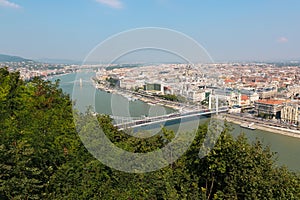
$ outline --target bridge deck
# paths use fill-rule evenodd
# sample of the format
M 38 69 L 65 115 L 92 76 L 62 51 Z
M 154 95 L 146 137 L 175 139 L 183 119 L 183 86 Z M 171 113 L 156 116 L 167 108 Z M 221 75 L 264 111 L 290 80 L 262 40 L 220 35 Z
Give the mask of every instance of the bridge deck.
M 119 130 L 125 130 L 123 129 L 134 128 L 149 125 L 154 124 L 161 123 L 174 120 L 187 118 L 191 118 L 197 116 L 213 114 L 216 114 L 226 112 L 228 111 L 228 107 L 222 107 L 217 110 L 216 109 L 206 110 L 202 110 L 194 111 L 186 113 L 174 113 L 166 115 L 160 116 L 150 117 L 146 117 L 142 119 L 128 121 L 124 123 L 115 124 L 116 128 L 117 126 Z

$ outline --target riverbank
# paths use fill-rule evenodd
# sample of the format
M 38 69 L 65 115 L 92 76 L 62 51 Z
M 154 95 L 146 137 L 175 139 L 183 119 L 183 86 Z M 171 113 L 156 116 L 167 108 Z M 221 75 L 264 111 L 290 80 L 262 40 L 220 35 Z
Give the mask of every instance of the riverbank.
M 239 125 L 231 123 L 233 128 L 232 133 L 234 136 L 238 136 L 242 130 L 244 131 L 246 136 L 250 142 L 254 142 L 258 139 L 266 146 L 270 146 L 272 152 L 277 152 L 278 159 L 275 164 L 282 165 L 286 165 L 292 170 L 297 171 L 299 170 L 300 162 L 299 156 L 300 152 L 300 139 L 291 137 L 288 137 L 281 134 L 276 134 L 272 131 L 263 131 L 258 129 L 254 130 L 244 129 Z M 95 107 L 96 105 L 98 113 L 112 114 L 111 105 L 111 95 L 106 92 L 102 92 L 101 90 L 95 91 L 95 86 L 91 83 L 87 84 L 84 84 L 82 90 L 78 91 L 78 98 L 83 97 L 83 104 L 85 103 L 86 95 L 90 93 L 94 94 L 96 92 L 97 97 L 98 101 L 95 102 Z M 139 117 L 143 115 L 148 115 L 150 110 L 149 105 L 141 101 L 136 100 L 129 103 L 131 105 L 130 110 L 130 114 L 135 117 Z M 73 86 L 76 79 L 77 73 L 72 73 L 64 76 L 58 77 L 61 79 L 60 86 L 64 92 L 68 93 L 72 97 L 73 91 Z M 194 126 L 193 122 L 189 123 L 174 124 L 170 124 L 167 128 L 175 132 L 179 130 L 183 130 L 187 132 L 192 131 Z M 122 104 L 125 102 L 123 97 L 117 96 L 113 98 L 120 103 L 120 107 L 128 104 Z M 94 73 L 82 75 L 83 80 L 89 80 L 94 74 Z M 171 111 L 167 108 L 166 110 L 168 115 Z M 90 106 L 90 101 L 85 104 Z M 83 110 L 87 109 L 84 105 Z M 116 108 L 114 109 L 118 109 L 116 104 Z M 55 79 L 51 80 L 54 81 Z
M 66 75 L 76 73 L 74 72 L 64 72 L 66 73 L 57 74 L 53 74 L 49 76 L 44 77 L 43 79 L 46 80 L 50 80 L 55 78 L 56 79 L 59 77 L 65 76 Z
M 276 134 L 279 134 L 300 139 L 300 131 L 296 130 L 289 129 L 285 128 L 272 126 L 265 124 L 264 124 L 263 120 L 261 123 L 259 120 L 250 118 L 246 118 L 238 116 L 227 114 L 222 114 L 218 116 L 220 116 L 227 121 L 233 123 L 240 125 L 247 123 L 254 123 L 254 125 L 252 127 L 257 129 L 269 132 Z
M 94 87 L 97 87 L 95 88 L 109 93 L 116 94 L 120 95 L 126 98 L 130 101 L 139 100 L 150 105 L 159 105 L 167 107 L 176 110 L 174 111 L 178 111 L 182 109 L 182 107 L 179 102 L 174 102 L 165 100 L 152 96 L 148 94 L 144 94 L 132 91 L 122 89 L 118 88 L 119 89 L 108 87 L 102 84 L 95 84 Z

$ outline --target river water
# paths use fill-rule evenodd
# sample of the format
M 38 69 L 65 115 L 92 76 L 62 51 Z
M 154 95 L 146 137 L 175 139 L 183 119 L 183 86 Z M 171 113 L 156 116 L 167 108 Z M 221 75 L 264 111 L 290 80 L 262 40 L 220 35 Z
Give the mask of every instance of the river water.
M 108 93 L 100 90 L 96 90 L 90 79 L 93 73 L 78 73 L 77 75 L 74 73 L 55 77 L 49 80 L 60 79 L 61 83 L 60 84 L 64 92 L 70 94 L 75 101 L 78 109 L 83 112 L 89 105 L 93 106 L 95 111 L 99 113 L 110 114 L 116 116 L 131 117 L 152 116 L 156 116 L 174 112 L 174 110 L 172 109 L 157 105 L 150 105 L 139 100 L 131 101 L 120 95 Z M 232 133 L 235 137 L 242 132 L 246 135 L 249 141 L 252 142 L 258 139 L 265 145 L 270 145 L 272 151 L 277 153 L 278 159 L 276 163 L 279 165 L 286 165 L 290 170 L 300 171 L 300 139 L 264 131 L 260 130 L 251 130 L 243 128 L 235 124 L 231 124 L 233 129 Z M 169 129 L 176 131 L 191 131 L 191 129 L 195 129 L 199 123 L 204 123 L 208 118 L 202 117 L 199 122 L 194 121 L 190 121 L 178 123 L 166 123 L 165 126 Z M 158 132 L 159 128 L 157 127 L 148 127 L 147 129 L 153 133 Z M 80 85 L 80 78 L 84 81 Z

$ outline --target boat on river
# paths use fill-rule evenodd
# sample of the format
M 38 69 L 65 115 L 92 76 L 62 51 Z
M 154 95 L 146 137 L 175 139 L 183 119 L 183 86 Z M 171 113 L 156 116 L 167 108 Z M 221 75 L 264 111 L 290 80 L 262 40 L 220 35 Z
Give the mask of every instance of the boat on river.
M 254 123 L 249 123 L 251 124 L 241 124 L 240 127 L 252 130 L 253 130 L 257 129 L 253 127 Z

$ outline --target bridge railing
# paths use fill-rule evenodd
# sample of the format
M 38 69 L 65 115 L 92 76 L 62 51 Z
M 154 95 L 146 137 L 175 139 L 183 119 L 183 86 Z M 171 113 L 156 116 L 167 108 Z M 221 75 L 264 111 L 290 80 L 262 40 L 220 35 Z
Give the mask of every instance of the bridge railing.
M 218 108 L 218 110 L 214 108 L 215 109 L 206 109 L 184 113 L 180 113 L 178 112 L 160 116 L 148 117 L 139 118 L 136 120 L 131 120 L 134 118 L 126 118 L 129 120 L 126 122 L 125 123 L 123 119 L 123 123 L 116 123 L 115 126 L 119 128 L 123 128 L 124 127 L 129 128 L 133 126 L 150 123 L 152 122 L 163 121 L 171 120 L 173 119 L 186 117 L 195 115 L 193 116 L 208 114 L 228 111 L 229 108 L 227 107 L 222 107 Z

